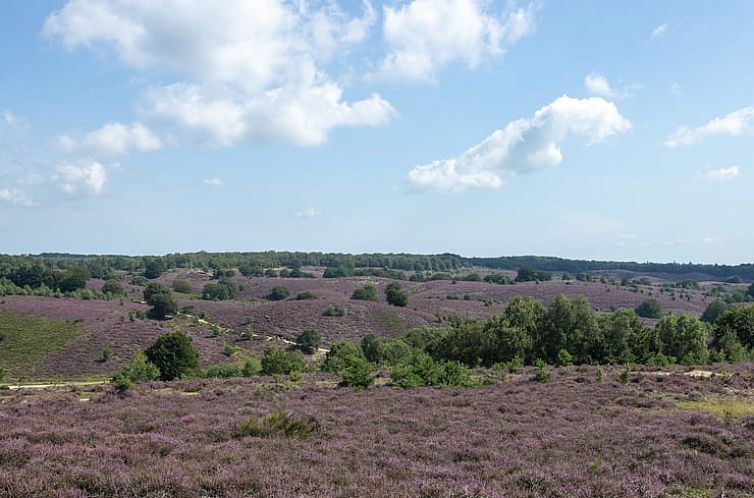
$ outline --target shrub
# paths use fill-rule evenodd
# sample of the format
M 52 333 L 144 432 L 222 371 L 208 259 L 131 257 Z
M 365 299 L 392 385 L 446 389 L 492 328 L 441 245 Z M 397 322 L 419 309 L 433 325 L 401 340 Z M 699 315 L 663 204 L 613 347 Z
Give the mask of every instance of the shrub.
M 435 361 L 425 353 L 417 353 L 408 361 L 394 367 L 391 373 L 391 383 L 404 388 L 413 388 L 425 386 L 452 387 L 478 387 L 481 383 L 481 379 L 472 375 L 470 370 L 461 363 L 454 361 Z
M 644 318 L 655 319 L 661 319 L 663 312 L 662 307 L 658 301 L 654 299 L 648 299 L 643 302 L 634 309 L 637 315 Z
M 181 332 L 173 332 L 164 334 L 158 337 L 154 344 L 145 351 L 147 358 L 159 368 L 161 379 L 167 381 L 182 378 L 194 372 L 198 369 L 198 354 L 192 344 L 191 339 Z
M 144 292 L 144 298 L 147 304 L 151 306 L 149 313 L 149 317 L 154 319 L 163 320 L 169 315 L 173 315 L 177 313 L 177 305 L 170 290 L 164 285 L 157 283 L 149 283 Z
M 172 286 L 174 291 L 179 293 L 190 294 L 194 291 L 192 285 L 189 281 L 183 280 L 178 280 L 178 279 L 173 282 Z
M 535 375 L 535 379 L 540 382 L 548 381 L 551 375 L 549 371 L 546 366 L 545 362 L 540 359 L 536 361 L 537 369 Z
M 631 374 L 633 370 L 631 364 L 626 364 L 619 377 L 620 381 L 623 383 L 628 383 L 630 379 Z
M 351 298 L 355 300 L 378 301 L 378 291 L 377 287 L 373 284 L 366 284 L 359 288 L 354 291 Z
M 408 297 L 406 293 L 402 290 L 398 284 L 394 283 L 387 284 L 385 291 L 386 299 L 389 304 L 400 307 L 405 307 L 407 303 Z
M 308 437 L 313 433 L 319 431 L 320 426 L 317 420 L 312 417 L 298 417 L 291 412 L 285 411 L 275 411 L 267 413 L 264 417 L 253 417 L 248 420 L 240 427 L 239 432 L 241 436 L 266 437 L 282 436 L 303 439 Z
M 278 348 L 269 348 L 264 351 L 261 361 L 261 370 L 264 375 L 277 375 L 282 374 L 287 375 L 294 371 L 303 371 L 306 366 L 306 361 L 302 353 L 297 351 L 288 351 Z
M 383 350 L 383 341 L 378 337 L 372 334 L 369 334 L 362 339 L 361 344 L 362 353 L 367 360 L 374 363 L 378 363 L 382 360 Z
M 140 286 L 146 286 L 148 282 L 148 279 L 143 276 L 139 275 L 137 275 L 132 277 L 130 281 L 131 285 Z
M 242 367 L 236 364 L 232 363 L 225 363 L 211 366 L 207 369 L 205 373 L 205 377 L 210 378 L 225 378 L 240 377 L 242 374 Z
M 124 287 L 116 280 L 109 280 L 104 283 L 101 292 L 105 294 L 118 295 L 124 295 L 125 291 Z
M 345 310 L 343 306 L 338 304 L 330 304 L 323 314 L 324 316 L 333 317 L 341 317 L 345 316 Z
M 721 315 L 728 309 L 729 305 L 723 301 L 718 299 L 708 304 L 701 316 L 701 320 L 706 323 L 710 324 L 714 324 Z
M 139 351 L 134 356 L 131 361 L 122 366 L 121 370 L 113 376 L 112 381 L 120 391 L 132 387 L 135 383 L 155 380 L 160 378 L 160 370 L 154 363 L 150 362 L 144 352 Z
M 250 377 L 259 375 L 262 371 L 262 367 L 260 359 L 253 357 L 246 360 L 243 366 L 241 374 L 245 377 Z
M 290 293 L 288 288 L 284 286 L 274 286 L 268 294 L 267 299 L 274 301 L 284 300 L 288 297 Z
M 596 379 L 598 383 L 602 383 L 604 381 L 605 377 L 605 373 L 602 367 L 597 367 L 596 374 Z
M 310 329 L 303 332 L 297 337 L 296 342 L 297 347 L 305 354 L 309 355 L 313 354 L 318 350 L 321 340 L 320 332 L 314 329 Z
M 573 364 L 573 358 L 571 354 L 565 349 L 561 349 L 558 353 L 557 358 L 557 365 L 563 367 L 568 366 Z
M 345 367 L 341 372 L 341 380 L 338 386 L 345 387 L 349 387 L 359 389 L 363 389 L 368 387 L 374 383 L 374 377 L 372 374 L 372 368 L 370 363 L 363 358 L 358 356 L 351 356 L 345 359 Z
M 207 283 L 203 288 L 201 299 L 208 300 L 219 301 L 233 299 L 238 294 L 238 288 L 234 281 L 227 278 L 224 278 L 216 284 L 212 283 Z
M 354 344 L 349 342 L 335 342 L 327 353 L 324 361 L 322 365 L 322 370 L 331 373 L 339 373 L 347 367 L 349 358 L 354 357 L 364 358 L 361 349 Z
M 296 300 L 316 300 L 317 296 L 313 293 L 309 291 L 303 291 L 305 292 L 301 292 L 296 295 Z

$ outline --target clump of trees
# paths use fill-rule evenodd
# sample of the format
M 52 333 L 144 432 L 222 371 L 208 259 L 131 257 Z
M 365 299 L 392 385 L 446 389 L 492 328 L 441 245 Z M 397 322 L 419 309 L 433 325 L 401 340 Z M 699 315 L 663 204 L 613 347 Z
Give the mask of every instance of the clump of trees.
M 269 348 L 265 350 L 261 359 L 261 373 L 265 375 L 288 375 L 294 372 L 303 372 L 306 368 L 306 360 L 303 354 L 299 351 L 287 351 L 280 348 Z
M 530 267 L 523 267 L 518 269 L 516 278 L 515 279 L 516 282 L 531 282 L 548 281 L 552 279 L 552 274 L 548 272 L 536 270 Z
M 126 294 L 124 287 L 116 280 L 114 279 L 108 279 L 103 285 L 101 289 L 103 294 L 109 294 L 113 296 L 121 296 Z
M 386 299 L 389 304 L 400 307 L 406 307 L 408 300 L 408 295 L 401 289 L 400 285 L 395 283 L 391 283 L 386 286 L 385 293 Z
M 311 355 L 318 351 L 321 341 L 321 335 L 319 331 L 315 329 L 308 329 L 300 334 L 296 339 L 297 348 L 305 354 Z
M 356 289 L 352 294 L 351 298 L 355 300 L 363 300 L 376 302 L 379 298 L 377 285 L 372 284 L 366 284 L 361 287 Z
M 655 319 L 659 319 L 662 317 L 663 311 L 661 304 L 655 299 L 647 299 L 638 305 L 635 309 L 636 314 L 642 318 Z
M 217 283 L 207 283 L 203 288 L 202 295 L 202 299 L 207 300 L 219 301 L 232 299 L 236 297 L 238 293 L 238 287 L 232 279 L 224 277 Z
M 277 301 L 286 299 L 289 296 L 290 292 L 288 288 L 284 286 L 274 286 L 267 295 L 267 299 L 271 301 Z
M 147 304 L 152 306 L 147 315 L 151 318 L 159 320 L 164 320 L 170 315 L 175 315 L 177 312 L 177 305 L 173 297 L 171 290 L 162 284 L 151 282 L 147 284 L 143 293 L 144 299 Z

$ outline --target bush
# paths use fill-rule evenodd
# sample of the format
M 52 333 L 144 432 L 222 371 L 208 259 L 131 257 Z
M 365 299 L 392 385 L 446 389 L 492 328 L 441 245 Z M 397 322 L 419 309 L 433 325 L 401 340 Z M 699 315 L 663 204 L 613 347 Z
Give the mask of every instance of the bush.
M 481 379 L 473 375 L 467 367 L 457 361 L 435 361 L 425 353 L 416 353 L 412 359 L 395 367 L 391 373 L 391 383 L 404 388 L 413 388 L 425 386 L 450 387 L 477 387 L 481 385 Z
M 107 280 L 100 291 L 105 294 L 110 294 L 114 296 L 117 295 L 124 295 L 125 291 L 124 287 L 116 280 Z
M 305 354 L 309 355 L 313 354 L 318 350 L 321 340 L 320 332 L 314 329 L 310 329 L 303 332 L 297 337 L 296 342 L 297 347 Z
M 663 311 L 662 307 L 658 301 L 654 299 L 648 299 L 643 302 L 634 309 L 637 315 L 643 318 L 654 319 L 659 319 L 662 317 Z
M 324 316 L 333 317 L 341 317 L 345 316 L 345 310 L 343 306 L 338 304 L 330 304 L 323 314 Z
M 261 370 L 264 375 L 277 375 L 282 374 L 287 375 L 295 371 L 301 371 L 305 370 L 306 364 L 305 358 L 301 352 L 295 351 L 288 351 L 278 348 L 269 348 L 264 351 L 261 361 Z
M 296 300 L 316 300 L 317 296 L 313 293 L 309 291 L 303 291 L 305 292 L 301 292 L 296 295 Z
M 312 417 L 297 417 L 291 412 L 285 411 L 275 411 L 268 413 L 262 417 L 253 417 L 248 420 L 240 427 L 239 432 L 240 436 L 267 437 L 282 436 L 303 439 L 307 438 L 313 433 L 319 431 L 320 426 L 317 420 Z
M 167 381 L 182 378 L 198 370 L 198 354 L 192 344 L 191 339 L 181 332 L 174 332 L 164 334 L 158 337 L 154 344 L 145 351 L 147 359 L 155 365 L 156 365 L 160 372 L 160 379 Z
M 205 377 L 210 378 L 227 378 L 240 377 L 242 374 L 242 367 L 236 364 L 232 363 L 226 363 L 210 366 L 205 372 Z
M 335 342 L 327 353 L 324 361 L 322 365 L 322 370 L 331 373 L 340 373 L 349 365 L 350 358 L 355 357 L 363 359 L 363 355 L 361 349 L 354 344 L 349 342 Z
M 571 354 L 565 349 L 561 349 L 558 353 L 557 358 L 557 365 L 561 367 L 569 366 L 573 364 L 573 359 Z
M 535 379 L 540 382 L 545 382 L 549 379 L 551 375 L 549 371 L 546 367 L 544 360 L 539 359 L 536 363 L 537 369 L 535 375 Z
M 259 375 L 262 371 L 262 367 L 260 359 L 254 357 L 247 359 L 243 366 L 241 373 L 243 377 L 250 377 Z
M 371 364 L 362 357 L 355 356 L 351 356 L 345 359 L 345 367 L 341 372 L 341 380 L 338 386 L 345 387 L 349 387 L 359 389 L 365 389 L 374 383 L 374 377 L 372 374 L 372 369 Z
M 385 291 L 386 299 L 389 304 L 400 307 L 405 307 L 407 303 L 408 297 L 406 293 L 402 290 L 398 284 L 394 283 L 387 284 Z
M 271 289 L 267 296 L 267 299 L 273 301 L 277 301 L 286 299 L 290 293 L 288 288 L 284 286 L 276 286 Z
M 373 284 L 365 284 L 365 285 L 355 290 L 352 295 L 351 298 L 355 300 L 378 301 L 378 291 L 377 287 Z
M 207 283 L 203 288 L 201 299 L 208 300 L 219 301 L 233 299 L 238 294 L 238 288 L 234 281 L 224 278 L 216 284 L 212 283 Z
M 150 362 L 144 352 L 139 351 L 134 356 L 131 361 L 125 364 L 118 373 L 113 376 L 112 381 L 118 389 L 123 390 L 130 388 L 136 383 L 157 380 L 160 376 L 160 370 L 154 363 Z
M 184 280 L 180 280 L 176 279 L 178 280 L 174 280 L 172 287 L 175 292 L 187 294 L 192 294 L 193 290 L 192 284 L 188 281 Z
M 163 320 L 169 315 L 173 315 L 177 313 L 177 305 L 170 290 L 162 284 L 149 282 L 143 294 L 146 303 L 152 307 L 149 312 L 149 317 L 154 319 Z

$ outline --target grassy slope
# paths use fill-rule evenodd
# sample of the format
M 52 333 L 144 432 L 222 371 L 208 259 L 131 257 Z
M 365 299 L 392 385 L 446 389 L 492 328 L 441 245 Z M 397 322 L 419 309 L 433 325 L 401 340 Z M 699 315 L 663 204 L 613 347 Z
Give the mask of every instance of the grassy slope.
M 0 313 L 0 366 L 5 369 L 8 377 L 18 376 L 22 372 L 33 372 L 35 368 L 45 360 L 49 354 L 62 348 L 79 337 L 83 336 L 86 332 L 78 321 L 51 320 L 31 315 L 25 315 L 9 313 Z

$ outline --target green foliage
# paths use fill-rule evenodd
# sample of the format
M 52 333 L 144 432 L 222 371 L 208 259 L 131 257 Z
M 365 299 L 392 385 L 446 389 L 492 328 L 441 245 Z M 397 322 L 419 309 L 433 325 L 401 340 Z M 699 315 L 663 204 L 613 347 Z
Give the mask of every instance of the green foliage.
M 267 296 L 267 299 L 273 301 L 277 301 L 286 299 L 289 296 L 290 292 L 288 288 L 284 286 L 276 286 L 271 289 Z
M 341 378 L 338 386 L 359 389 L 363 389 L 368 387 L 374 383 L 374 377 L 372 374 L 372 365 L 362 357 L 353 355 L 345 358 L 344 367 L 340 372 Z
M 537 369 L 535 373 L 535 379 L 540 382 L 545 382 L 549 380 L 551 375 L 549 371 L 546 366 L 545 360 L 538 359 L 536 362 Z
M 163 320 L 169 315 L 173 315 L 177 313 L 177 305 L 169 288 L 159 283 L 149 282 L 143 293 L 145 302 L 152 307 L 149 312 L 149 317 L 154 319 Z
M 162 258 L 149 257 L 151 258 L 145 258 L 144 263 L 144 269 L 143 276 L 148 279 L 153 279 L 158 278 L 165 269 L 165 263 Z
M 749 287 L 748 286 L 747 293 L 750 297 L 754 298 L 754 283 L 752 283 Z
M 303 291 L 305 292 L 301 292 L 296 295 L 296 300 L 316 300 L 317 296 L 313 293 L 309 291 Z
M 242 376 L 243 367 L 234 363 L 224 363 L 211 366 L 205 371 L 205 377 L 210 378 L 230 378 Z
M 561 367 L 569 366 L 573 364 L 573 358 L 571 354 L 566 349 L 562 349 L 558 352 L 557 359 L 557 365 Z
M 253 417 L 248 420 L 240 427 L 239 432 L 240 436 L 265 437 L 274 437 L 278 436 L 289 437 L 300 439 L 305 439 L 314 433 L 320 430 L 320 426 L 317 420 L 312 417 L 299 417 L 288 411 L 273 411 L 262 417 Z
M 353 361 L 352 358 L 357 358 L 364 359 L 361 348 L 350 342 L 337 342 L 332 344 L 328 352 L 322 365 L 322 370 L 331 373 L 341 373 Z
M 244 362 L 241 374 L 245 377 L 250 377 L 260 375 L 262 371 L 261 359 L 254 357 L 248 359 Z
M 708 326 L 692 315 L 683 315 L 679 316 L 669 315 L 659 321 L 656 328 L 660 345 L 660 352 L 666 355 L 681 359 L 685 364 L 697 364 L 706 363 L 708 356 L 707 341 L 709 333 Z
M 637 353 L 644 356 L 639 347 L 642 343 L 642 337 L 645 333 L 643 325 L 633 310 L 627 309 L 620 309 L 612 313 L 604 315 L 599 318 L 599 325 L 601 332 L 601 345 L 596 349 L 602 349 L 595 359 L 605 363 L 617 364 L 636 360 Z
M 605 373 L 603 368 L 601 367 L 597 367 L 596 374 L 596 380 L 598 383 L 602 383 L 604 381 L 605 377 Z
M 339 304 L 330 304 L 326 310 L 323 313 L 324 316 L 333 317 L 341 317 L 345 316 L 345 310 L 343 306 Z
M 513 284 L 513 282 L 510 278 L 505 275 L 498 273 L 493 273 L 485 276 L 483 281 L 489 283 L 493 283 L 501 285 L 506 285 Z
M 106 281 L 103 285 L 102 290 L 101 288 L 102 293 L 106 294 L 110 294 L 116 296 L 125 295 L 125 288 L 116 280 L 112 279 Z
M 202 299 L 207 300 L 219 301 L 232 299 L 235 298 L 238 292 L 238 287 L 234 281 L 228 278 L 223 278 L 217 283 L 208 283 L 204 285 L 202 292 Z
M 378 291 L 377 287 L 373 284 L 365 284 L 365 285 L 355 290 L 352 295 L 351 298 L 355 300 L 378 301 Z
M 298 351 L 287 351 L 280 348 L 267 348 L 264 352 L 261 359 L 261 372 L 265 375 L 288 375 L 295 371 L 301 372 L 305 370 L 306 366 L 306 361 L 304 355 Z
M 397 283 L 391 283 L 386 286 L 385 293 L 387 302 L 393 306 L 404 307 L 407 305 L 408 300 L 408 296 L 401 288 Z
M 643 318 L 654 319 L 658 319 L 662 318 L 663 310 L 661 304 L 657 300 L 653 299 L 648 299 L 639 304 L 635 309 L 635 313 L 639 316 Z
M 310 355 L 316 353 L 319 347 L 321 340 L 321 335 L 319 331 L 314 329 L 308 329 L 299 335 L 296 340 L 297 347 L 305 354 Z
M 144 352 L 138 351 L 133 358 L 120 369 L 120 371 L 113 376 L 112 381 L 119 390 L 125 390 L 130 388 L 135 384 L 141 382 L 146 382 L 156 380 L 160 377 L 160 371 L 158 367 L 150 361 Z
M 625 384 L 629 382 L 633 368 L 631 364 L 627 363 L 624 368 L 621 372 L 619 376 L 620 381 Z
M 717 299 L 707 305 L 701 317 L 702 321 L 709 324 L 714 324 L 721 315 L 729 308 L 728 304 L 721 300 Z
M 518 269 L 516 278 L 515 279 L 516 282 L 531 282 L 548 281 L 552 279 L 552 275 L 548 272 L 542 271 L 537 271 L 532 268 L 528 267 L 523 267 Z
M 172 286 L 174 291 L 180 293 L 186 294 L 190 294 L 193 292 L 193 288 L 191 282 L 184 280 L 177 279 L 173 281 Z
M 145 352 L 147 359 L 159 368 L 161 380 L 168 381 L 183 378 L 197 371 L 199 366 L 198 361 L 198 353 L 194 348 L 190 338 L 181 332 L 174 332 L 161 335 Z
M 450 387 L 479 387 L 482 379 L 473 375 L 467 367 L 457 361 L 437 361 L 425 353 L 416 353 L 410 360 L 395 366 L 391 372 L 391 384 L 405 388 L 413 388 L 425 386 Z

